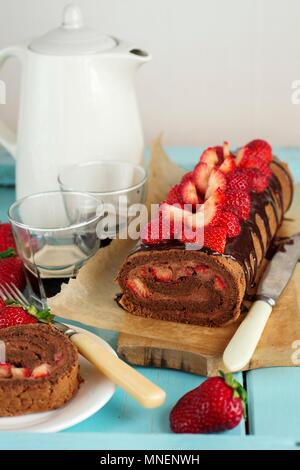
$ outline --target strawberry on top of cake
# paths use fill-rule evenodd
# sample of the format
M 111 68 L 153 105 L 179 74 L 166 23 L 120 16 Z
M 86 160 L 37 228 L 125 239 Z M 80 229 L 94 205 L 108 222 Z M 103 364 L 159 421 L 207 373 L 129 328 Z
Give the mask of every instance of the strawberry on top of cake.
M 224 253 L 226 240 L 237 236 L 240 232 L 240 223 L 249 217 L 251 201 L 250 196 L 251 192 L 262 193 L 268 186 L 272 172 L 269 166 L 272 160 L 272 148 L 265 140 L 257 139 L 250 142 L 239 150 L 236 156 L 229 150 L 228 142 L 224 142 L 223 146 L 210 147 L 203 152 L 198 163 L 192 171 L 184 175 L 180 183 L 171 188 L 164 202 L 160 204 L 158 217 L 150 222 L 143 230 L 141 237 L 144 244 L 158 244 L 166 240 L 176 239 L 184 243 L 194 243 L 197 237 L 197 230 L 203 230 L 204 234 L 203 245 L 218 253 Z M 182 224 L 192 229 L 190 230 L 183 230 Z

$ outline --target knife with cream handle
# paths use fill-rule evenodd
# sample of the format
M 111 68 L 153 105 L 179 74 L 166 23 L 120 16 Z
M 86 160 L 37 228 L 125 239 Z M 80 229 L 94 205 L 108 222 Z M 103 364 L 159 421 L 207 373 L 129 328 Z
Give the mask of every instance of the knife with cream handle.
M 126 363 L 113 354 L 102 345 L 88 335 L 76 332 L 76 328 L 74 329 L 54 320 L 54 325 L 61 331 L 68 336 L 77 348 L 80 353 L 100 371 L 114 383 L 122 388 L 145 408 L 156 408 L 160 406 L 164 403 L 166 395 L 164 391 L 159 387 Z
M 300 258 L 300 234 L 297 234 L 286 242 L 273 257 L 265 271 L 259 284 L 256 295 L 257 300 L 253 304 L 249 312 L 244 320 L 238 328 L 226 348 L 223 355 L 223 361 L 226 368 L 232 372 L 241 370 L 247 366 L 253 355 L 273 308 L 292 275 L 297 263 Z

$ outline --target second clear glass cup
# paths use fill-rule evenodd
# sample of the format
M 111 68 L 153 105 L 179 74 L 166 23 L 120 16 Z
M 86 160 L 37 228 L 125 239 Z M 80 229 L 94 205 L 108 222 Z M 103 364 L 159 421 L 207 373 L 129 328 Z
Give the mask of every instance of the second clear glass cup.
M 143 204 L 146 198 L 147 184 L 147 174 L 144 167 L 128 162 L 113 160 L 98 160 L 70 165 L 64 168 L 60 173 L 58 177 L 58 182 L 62 191 L 84 191 L 98 198 L 104 205 L 104 210 L 108 215 L 109 227 L 106 232 L 102 234 L 97 233 L 103 239 L 115 238 L 115 236 L 121 232 L 124 227 L 126 228 L 129 221 L 127 209 L 134 204 Z

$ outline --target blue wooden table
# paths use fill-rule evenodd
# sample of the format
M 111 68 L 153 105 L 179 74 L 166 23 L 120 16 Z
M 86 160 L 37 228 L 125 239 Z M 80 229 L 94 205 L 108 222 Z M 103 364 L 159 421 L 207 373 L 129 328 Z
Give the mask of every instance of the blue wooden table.
M 205 379 L 195 375 L 177 371 L 145 368 L 141 369 L 145 375 L 165 389 L 167 393 L 167 400 L 162 408 L 155 410 L 145 410 L 140 407 L 119 388 L 113 398 L 103 409 L 87 420 L 61 433 L 36 435 L 24 433 L 0 433 L 0 449 L 158 449 L 300 449 L 300 368 L 294 368 L 274 368 L 251 371 L 244 374 L 237 374 L 237 378 L 243 382 L 248 392 L 248 420 L 229 432 L 215 435 L 176 435 L 169 432 L 168 415 L 171 407 L 184 393 L 200 384 Z M 15 198 L 14 183 L 14 168 L 12 160 L 0 150 L 0 201 L 0 220 L 7 220 L 6 210 Z M 172 159 L 188 170 L 194 166 L 201 152 L 200 148 L 171 148 L 167 150 Z M 300 181 L 300 149 L 290 148 L 288 149 L 275 149 L 275 153 L 289 164 L 296 181 Z M 115 333 L 98 329 L 88 328 L 97 333 L 115 347 L 117 338 Z

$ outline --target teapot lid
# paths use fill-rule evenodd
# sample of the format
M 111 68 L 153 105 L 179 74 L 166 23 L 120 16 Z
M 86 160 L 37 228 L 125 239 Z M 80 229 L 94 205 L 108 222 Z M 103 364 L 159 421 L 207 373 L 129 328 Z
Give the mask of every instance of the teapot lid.
M 111 36 L 105 35 L 93 29 L 84 26 L 83 18 L 81 10 L 77 5 L 69 4 L 64 8 L 62 25 L 58 28 L 52 30 L 40 38 L 34 39 L 30 45 L 30 49 L 35 52 L 52 55 L 77 55 L 99 53 L 116 47 L 118 44 L 117 40 Z

